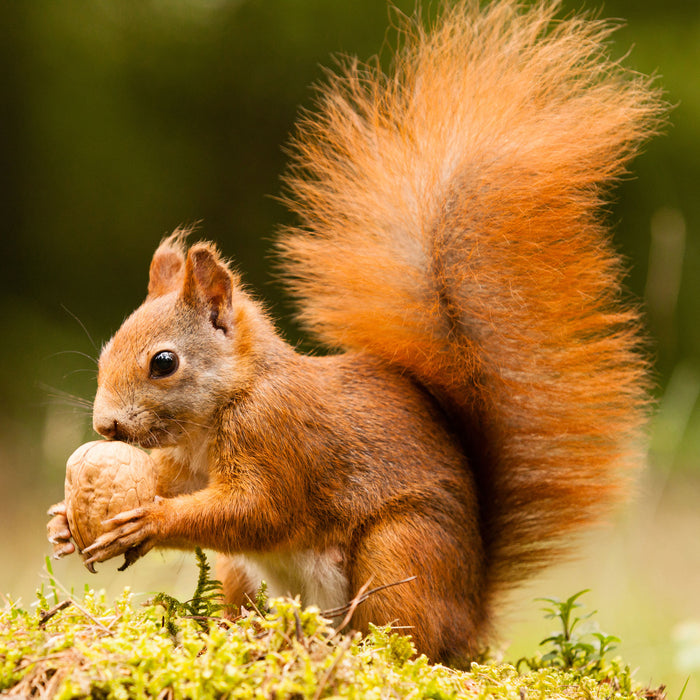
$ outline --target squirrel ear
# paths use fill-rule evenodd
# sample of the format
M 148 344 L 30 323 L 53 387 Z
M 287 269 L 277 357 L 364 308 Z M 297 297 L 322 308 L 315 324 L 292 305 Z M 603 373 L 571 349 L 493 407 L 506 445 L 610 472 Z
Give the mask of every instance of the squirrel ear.
M 183 290 L 183 298 L 190 305 L 196 307 L 203 307 L 209 314 L 209 319 L 214 327 L 228 332 L 233 324 L 233 303 L 232 299 L 233 285 L 232 273 L 221 259 L 215 247 L 208 243 L 198 243 L 191 247 L 188 252 L 185 268 L 185 274 Z
M 182 229 L 176 229 L 172 234 L 161 241 L 153 256 L 150 266 L 149 273 L 148 296 L 155 297 L 164 295 L 181 287 L 184 273 L 185 262 L 184 249 L 184 239 L 188 232 Z

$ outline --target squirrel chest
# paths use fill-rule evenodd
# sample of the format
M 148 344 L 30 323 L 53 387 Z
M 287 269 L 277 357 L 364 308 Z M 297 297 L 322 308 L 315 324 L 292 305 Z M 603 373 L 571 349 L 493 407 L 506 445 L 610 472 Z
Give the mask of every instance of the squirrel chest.
M 256 587 L 263 581 L 267 584 L 267 593 L 271 596 L 299 595 L 304 605 L 316 605 L 322 612 L 344 606 L 352 596 L 349 587 L 349 582 L 343 566 L 343 556 L 337 548 L 330 548 L 323 551 L 306 550 L 287 552 L 253 553 L 245 555 L 236 555 L 229 558 L 228 566 L 237 566 Z

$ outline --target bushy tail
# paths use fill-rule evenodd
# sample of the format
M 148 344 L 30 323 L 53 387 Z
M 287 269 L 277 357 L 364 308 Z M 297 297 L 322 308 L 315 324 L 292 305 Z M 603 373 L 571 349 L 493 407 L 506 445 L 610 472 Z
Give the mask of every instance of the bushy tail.
M 480 487 L 492 592 L 557 556 L 569 532 L 594 519 L 622 490 L 621 470 L 635 461 L 646 408 L 645 363 L 638 351 L 638 315 L 621 300 L 621 264 L 611 247 L 600 213 L 608 185 L 621 174 L 640 143 L 658 128 L 665 107 L 650 80 L 625 69 L 607 56 L 605 44 L 613 28 L 605 22 L 578 17 L 555 20 L 558 2 L 542 2 L 527 10 L 514 0 L 499 0 L 480 10 L 478 0 L 465 1 L 446 11 L 430 32 L 413 25 L 407 32 L 391 74 L 352 61 L 320 91 L 319 112 L 302 120 L 294 145 L 287 202 L 301 221 L 281 238 L 284 270 L 301 302 L 301 318 L 318 339 L 331 346 L 373 353 L 413 374 L 441 400 L 460 426 Z

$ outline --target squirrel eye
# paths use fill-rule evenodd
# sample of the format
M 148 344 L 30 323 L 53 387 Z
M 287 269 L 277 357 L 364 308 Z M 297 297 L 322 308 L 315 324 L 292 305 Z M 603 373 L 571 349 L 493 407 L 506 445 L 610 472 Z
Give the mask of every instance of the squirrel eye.
M 178 367 L 179 362 L 176 354 L 171 351 L 160 351 L 153 356 L 150 362 L 150 376 L 154 378 L 166 377 L 174 373 Z

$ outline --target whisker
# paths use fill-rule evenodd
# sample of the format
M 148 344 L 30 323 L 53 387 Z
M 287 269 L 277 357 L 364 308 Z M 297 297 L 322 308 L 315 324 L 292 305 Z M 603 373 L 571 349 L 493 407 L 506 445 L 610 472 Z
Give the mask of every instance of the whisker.
M 45 359 L 52 359 L 56 357 L 61 355 L 72 354 L 76 354 L 90 360 L 90 361 L 96 365 L 98 364 L 98 360 L 94 357 L 84 352 L 76 350 L 65 350 L 63 351 L 59 351 L 50 355 Z
M 67 405 L 72 405 L 92 409 L 94 405 L 92 401 L 83 397 L 68 392 L 39 382 L 37 385 L 39 389 L 45 392 L 50 397 Z
M 66 379 L 71 376 L 76 374 L 83 373 L 88 373 L 93 376 L 97 376 L 97 371 L 92 369 L 82 368 L 84 369 L 76 369 L 71 371 L 64 375 L 63 374 L 63 379 Z
M 51 400 L 45 401 L 44 405 L 65 405 L 78 406 L 92 411 L 92 404 L 89 402 L 78 397 L 65 396 L 58 394 L 49 394 L 47 398 Z
M 77 315 L 70 310 L 63 304 L 61 304 L 61 308 L 73 318 L 81 327 L 87 336 L 89 340 L 96 352 L 100 352 L 95 342 L 84 323 L 80 319 Z
M 213 426 L 209 424 L 200 423 L 195 421 L 182 419 L 171 418 L 172 421 L 182 426 L 186 425 L 190 425 L 201 428 L 207 429 L 211 429 Z
M 62 406 L 66 408 L 64 415 L 75 415 L 88 418 L 90 417 L 92 412 L 89 408 L 75 404 L 71 404 L 66 402 L 53 401 L 46 401 L 37 405 L 44 406 Z

